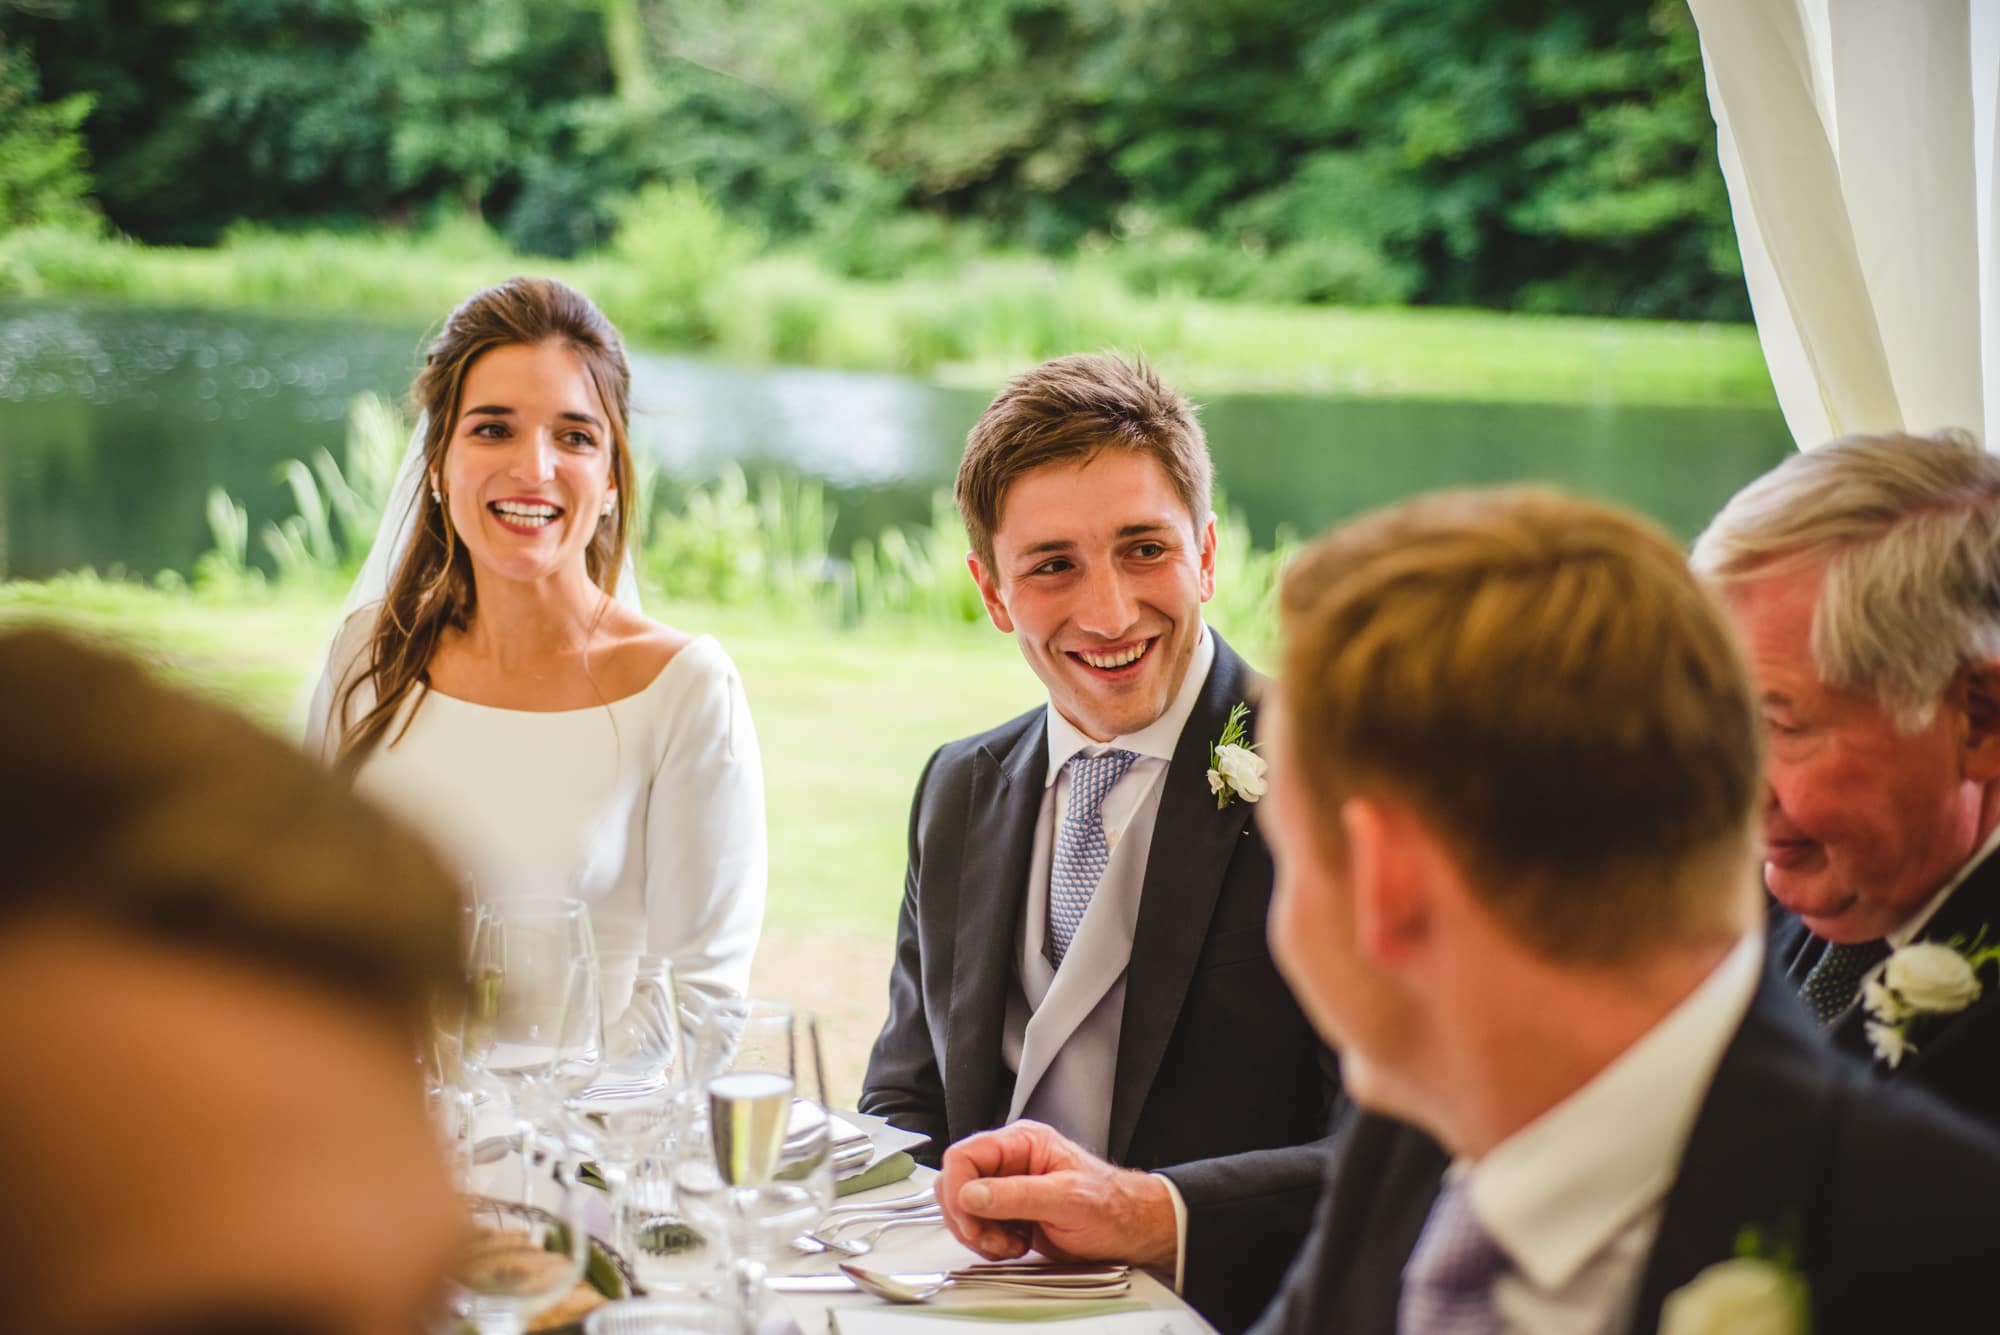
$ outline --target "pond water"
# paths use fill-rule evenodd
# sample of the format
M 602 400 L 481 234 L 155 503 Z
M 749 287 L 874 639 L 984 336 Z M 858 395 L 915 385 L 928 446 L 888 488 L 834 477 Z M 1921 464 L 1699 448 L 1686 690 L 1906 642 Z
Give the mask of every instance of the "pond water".
M 0 577 L 37 578 L 81 567 L 188 571 L 210 541 L 203 510 L 208 489 L 221 484 L 248 507 L 254 529 L 292 508 L 275 470 L 322 447 L 340 456 L 348 400 L 367 390 L 401 400 L 417 363 L 425 331 L 413 326 L 330 318 L 67 303 L 0 303 Z M 1733 491 L 1792 449 L 1777 408 L 1451 402 L 1248 393 L 1205 397 L 1201 413 L 1228 505 L 1245 513 L 1261 543 L 1285 525 L 1307 535 L 1345 516 L 1421 490 L 1466 483 L 1540 479 L 1631 503 L 1689 538 Z M 933 491 L 949 484 L 965 434 L 995 387 L 953 388 L 893 375 L 793 368 L 746 368 L 686 357 L 636 355 L 634 442 L 660 460 L 670 482 L 702 482 L 733 460 L 753 476 L 774 471 L 817 478 L 839 504 L 834 550 L 892 524 L 927 520 Z

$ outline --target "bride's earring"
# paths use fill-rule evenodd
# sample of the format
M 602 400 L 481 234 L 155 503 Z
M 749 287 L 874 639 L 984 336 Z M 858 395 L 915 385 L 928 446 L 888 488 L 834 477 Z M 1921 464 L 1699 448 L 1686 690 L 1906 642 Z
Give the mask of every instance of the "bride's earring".
M 607 494 L 599 512 L 602 517 L 609 517 L 615 508 L 616 498 L 616 492 Z

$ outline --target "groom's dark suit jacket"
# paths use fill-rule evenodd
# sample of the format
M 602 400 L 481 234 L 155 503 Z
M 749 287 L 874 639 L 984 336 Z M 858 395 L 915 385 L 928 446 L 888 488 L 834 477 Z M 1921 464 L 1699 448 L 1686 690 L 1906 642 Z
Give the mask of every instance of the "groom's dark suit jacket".
M 1336 1069 L 1276 971 L 1265 937 L 1273 864 L 1246 802 L 1219 809 L 1206 783 L 1209 744 L 1220 737 L 1233 704 L 1255 700 L 1259 680 L 1217 635 L 1213 667 L 1178 742 L 1162 794 L 1132 943 L 1110 1113 L 1108 1156 L 1124 1166 L 1167 1171 L 1189 1206 L 1184 1297 L 1224 1332 L 1241 1330 L 1263 1309 L 1308 1229 L 1324 1166 L 1323 1143 L 1338 1098 Z M 1013 1078 L 1002 1058 L 1002 1031 L 1025 907 L 1030 860 L 1047 768 L 1045 709 L 1038 708 L 992 731 L 942 747 L 925 768 L 915 796 L 889 1016 L 872 1054 L 859 1107 L 929 1136 L 932 1163 L 957 1139 L 1001 1124 L 1009 1109 Z
M 2000 1329 L 1991 1276 L 2000 1255 L 2000 1138 L 1926 1094 L 1884 1086 L 1824 1041 L 1784 982 L 1770 973 L 1729 1045 L 1697 1116 L 1648 1259 L 1629 1333 L 1656 1332 L 1664 1299 L 1710 1265 L 1734 1256 L 1742 1229 L 1759 1229 L 1771 1250 L 1789 1249 L 1813 1293 L 1813 1335 L 1969 1335 Z M 1255 1335 L 1393 1335 L 1403 1269 L 1437 1194 L 1448 1157 L 1434 1142 L 1407 1124 L 1365 1113 L 1350 1119 L 1332 1148 L 1328 1180 L 1313 1235 Z
M 1987 985 L 1980 999 L 1956 1015 L 1919 1018 L 1908 1032 L 1917 1049 L 1893 1068 L 1874 1059 L 1866 1033 L 1867 1016 L 1860 1005 L 1853 1006 L 1827 1030 L 1836 1046 L 1873 1065 L 1877 1077 L 1896 1083 L 1920 1085 L 1990 1126 L 2000 1129 L 2000 990 L 1989 969 L 1981 973 Z M 1921 940 L 1945 943 L 1959 936 L 1967 945 L 1984 934 L 1984 945 L 2000 939 L 2000 853 L 1979 865 L 1918 934 Z M 1812 935 L 1800 919 L 1779 909 L 1771 920 L 1770 953 L 1796 989 L 1825 950 L 1827 943 Z

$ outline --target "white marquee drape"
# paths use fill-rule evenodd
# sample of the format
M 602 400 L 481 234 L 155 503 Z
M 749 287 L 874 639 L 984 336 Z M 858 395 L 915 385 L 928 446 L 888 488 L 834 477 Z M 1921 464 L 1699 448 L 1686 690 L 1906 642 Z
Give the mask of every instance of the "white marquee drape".
M 1700 31 L 1720 154 L 1759 334 L 1789 429 L 1802 448 L 1856 431 L 1970 429 L 2000 448 L 2000 219 L 1995 210 L 1995 124 L 2000 98 L 2000 0 L 1689 0 Z

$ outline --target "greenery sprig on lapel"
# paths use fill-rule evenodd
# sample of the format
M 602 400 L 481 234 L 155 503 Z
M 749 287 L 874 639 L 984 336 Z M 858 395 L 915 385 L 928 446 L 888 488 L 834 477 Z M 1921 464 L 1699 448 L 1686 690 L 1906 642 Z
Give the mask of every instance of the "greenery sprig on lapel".
M 1217 810 L 1223 810 L 1238 796 L 1248 803 L 1256 803 L 1266 792 L 1267 761 L 1255 754 L 1258 744 L 1246 744 L 1249 709 L 1247 702 L 1239 702 L 1231 708 L 1220 738 L 1210 746 L 1210 766 L 1206 774 L 1210 791 L 1217 796 Z

